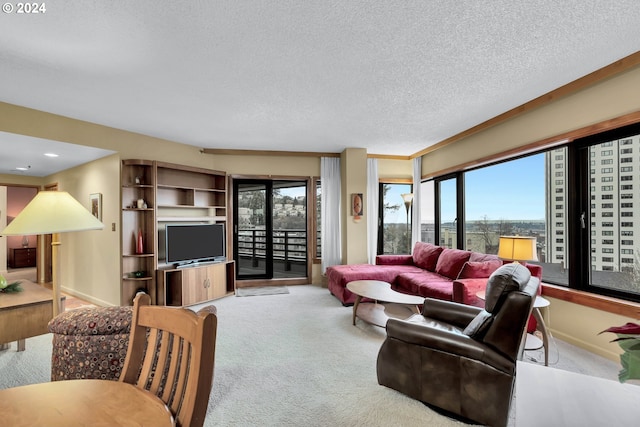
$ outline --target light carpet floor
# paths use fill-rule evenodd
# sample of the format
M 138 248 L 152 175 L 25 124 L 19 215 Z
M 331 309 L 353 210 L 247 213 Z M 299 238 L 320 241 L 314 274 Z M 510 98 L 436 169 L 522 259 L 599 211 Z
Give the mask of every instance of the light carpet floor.
M 351 307 L 343 307 L 324 287 L 312 286 L 289 286 L 289 295 L 268 295 L 252 298 L 227 297 L 213 302 L 218 308 L 218 331 L 214 380 L 205 426 L 450 426 L 463 426 L 467 424 L 442 415 L 426 406 L 395 391 L 378 385 L 376 375 L 376 356 L 385 335 L 384 329 L 358 321 L 356 327 L 351 324 Z M 10 350 L 0 352 L 0 388 L 50 381 L 51 334 L 27 339 L 27 351 L 18 353 L 13 342 Z M 563 357 L 575 348 L 557 340 L 560 358 L 565 365 L 576 368 L 571 358 Z M 617 366 L 611 361 L 611 380 L 616 378 Z

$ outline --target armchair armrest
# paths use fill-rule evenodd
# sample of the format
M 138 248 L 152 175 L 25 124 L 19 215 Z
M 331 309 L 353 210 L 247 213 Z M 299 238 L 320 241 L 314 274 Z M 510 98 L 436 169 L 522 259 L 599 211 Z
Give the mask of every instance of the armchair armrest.
M 479 291 L 485 291 L 488 278 L 469 278 L 467 279 L 458 279 L 454 281 L 452 285 L 453 295 L 453 301 L 455 302 L 484 308 L 484 301 L 479 299 L 476 295 Z
M 386 324 L 387 339 L 395 339 L 411 345 L 415 345 L 429 349 L 484 362 L 506 373 L 512 374 L 516 367 L 508 358 L 482 342 L 477 341 L 455 329 L 445 323 L 426 319 L 424 323 L 398 319 L 390 318 Z
M 443 321 L 464 329 L 482 310 L 481 308 L 453 302 L 429 298 L 426 298 L 423 307 L 422 315 L 429 318 Z
M 402 255 L 380 255 L 376 256 L 376 265 L 413 265 L 413 259 L 411 255 L 400 254 Z
M 457 331 L 453 331 L 444 327 L 439 327 L 437 322 L 424 324 L 393 318 L 389 318 L 386 328 L 388 337 L 397 339 L 410 344 L 459 355 L 473 359 L 482 360 L 484 352 L 487 350 L 487 346 Z

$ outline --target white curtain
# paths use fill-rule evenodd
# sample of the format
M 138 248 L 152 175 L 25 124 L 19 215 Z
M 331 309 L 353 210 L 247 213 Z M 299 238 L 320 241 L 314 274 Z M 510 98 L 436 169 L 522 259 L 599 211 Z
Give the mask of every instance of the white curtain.
M 411 241 L 411 248 L 414 248 L 416 242 L 421 241 L 421 195 L 422 157 L 415 157 L 413 163 L 413 192 L 414 196 L 413 198 L 411 222 L 412 226 Z
M 368 262 L 371 264 L 375 264 L 375 260 L 377 253 L 378 215 L 379 191 L 378 164 L 377 159 L 369 158 L 367 162 L 367 212 L 368 217 L 367 224 L 367 240 Z
M 340 158 L 334 157 L 321 157 L 321 163 L 321 233 L 322 257 L 322 274 L 325 274 L 327 267 L 335 265 L 341 264 L 342 260 L 341 247 L 341 181 Z

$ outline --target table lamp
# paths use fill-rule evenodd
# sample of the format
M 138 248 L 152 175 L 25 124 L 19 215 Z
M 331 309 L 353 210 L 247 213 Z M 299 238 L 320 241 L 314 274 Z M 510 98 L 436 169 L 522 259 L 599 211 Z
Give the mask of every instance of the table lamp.
M 60 292 L 58 280 L 58 249 L 60 245 L 57 234 L 67 232 L 101 229 L 105 226 L 83 206 L 67 192 L 57 191 L 40 191 L 0 234 L 4 236 L 23 235 L 40 235 L 53 234 L 52 245 L 52 280 L 53 302 L 53 317 L 60 313 Z
M 499 241 L 498 257 L 502 259 L 526 264 L 527 261 L 538 261 L 536 247 L 536 237 L 518 236 L 500 236 Z

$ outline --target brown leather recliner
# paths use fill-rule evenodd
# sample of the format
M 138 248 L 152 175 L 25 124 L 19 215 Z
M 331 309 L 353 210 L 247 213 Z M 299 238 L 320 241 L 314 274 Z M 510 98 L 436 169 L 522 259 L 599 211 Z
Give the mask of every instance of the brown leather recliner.
M 422 313 L 414 315 L 407 320 L 389 319 L 386 327 L 387 337 L 380 349 L 377 361 L 377 374 L 379 384 L 392 388 L 406 395 L 464 418 L 490 426 L 507 426 L 515 376 L 516 360 L 522 356 L 527 323 L 539 285 L 539 279 L 531 276 L 529 270 L 520 264 L 515 263 L 502 266 L 492 274 L 487 283 L 484 309 L 441 300 L 429 299 L 425 300 Z

